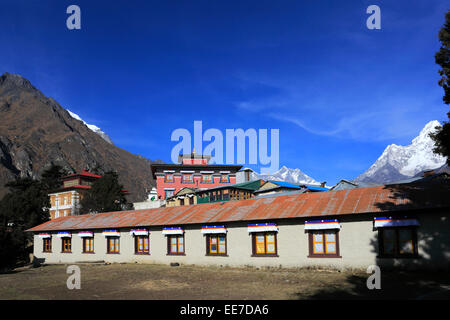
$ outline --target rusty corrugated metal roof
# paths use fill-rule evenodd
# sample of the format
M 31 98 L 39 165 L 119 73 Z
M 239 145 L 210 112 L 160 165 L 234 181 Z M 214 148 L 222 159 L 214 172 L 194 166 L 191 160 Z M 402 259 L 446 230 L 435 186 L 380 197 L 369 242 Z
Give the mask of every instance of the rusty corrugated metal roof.
M 304 217 L 316 217 L 397 211 L 426 208 L 450 207 L 449 198 L 435 193 L 435 200 L 428 195 L 421 197 L 427 201 L 414 201 L 416 194 L 386 186 L 373 187 L 312 193 L 292 194 L 273 197 L 223 202 L 225 203 L 208 203 L 195 205 L 103 213 L 56 218 L 26 231 L 48 231 L 136 227 L 196 224 L 218 223 L 238 221 L 247 221 Z

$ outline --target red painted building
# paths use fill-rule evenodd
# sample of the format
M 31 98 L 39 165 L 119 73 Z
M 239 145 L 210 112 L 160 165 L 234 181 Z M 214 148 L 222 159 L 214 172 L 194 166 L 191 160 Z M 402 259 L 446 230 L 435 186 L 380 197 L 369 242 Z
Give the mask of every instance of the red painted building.
M 179 164 L 152 164 L 152 170 L 153 176 L 157 184 L 157 191 L 158 199 L 164 200 L 168 197 L 172 196 L 182 188 L 187 187 L 201 190 L 228 184 L 236 184 L 236 173 L 243 167 L 240 165 L 209 165 L 210 156 L 198 155 L 193 150 L 192 154 L 184 155 L 180 155 L 178 159 Z

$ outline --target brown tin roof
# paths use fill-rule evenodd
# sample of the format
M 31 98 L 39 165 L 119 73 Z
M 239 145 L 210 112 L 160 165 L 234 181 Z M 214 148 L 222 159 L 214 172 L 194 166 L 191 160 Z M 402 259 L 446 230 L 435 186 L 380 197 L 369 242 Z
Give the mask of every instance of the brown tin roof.
M 437 192 L 406 186 L 379 186 L 373 187 L 312 193 L 293 194 L 263 198 L 234 201 L 199 204 L 195 205 L 103 213 L 63 217 L 51 220 L 26 231 L 47 231 L 116 228 L 177 225 L 219 223 L 238 221 L 248 221 L 308 217 L 318 217 L 345 215 L 352 215 L 368 213 L 382 213 L 429 208 L 450 208 L 450 201 L 448 195 L 448 185 L 444 188 L 439 188 Z M 448 196 L 443 196 L 443 192 Z

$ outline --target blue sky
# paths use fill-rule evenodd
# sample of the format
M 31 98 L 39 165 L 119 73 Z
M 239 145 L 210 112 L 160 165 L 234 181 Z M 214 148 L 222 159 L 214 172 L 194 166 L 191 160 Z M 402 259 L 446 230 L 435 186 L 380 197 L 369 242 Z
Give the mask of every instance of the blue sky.
M 447 1 L 252 1 L 204 1 L 200 0 L 180 1 L 16 1 L 0 0 L 0 72 L 18 73 L 27 78 L 46 95 L 54 98 L 63 106 L 78 114 L 87 122 L 101 127 L 119 147 L 148 158 L 171 162 L 170 153 L 176 143 L 170 140 L 172 130 L 185 128 L 192 132 L 194 120 L 202 120 L 203 128 L 232 129 L 280 129 L 280 165 L 300 169 L 315 179 L 331 185 L 343 178 L 352 179 L 368 168 L 389 144 L 409 144 L 427 122 L 434 120 L 443 121 L 448 108 L 442 102 L 443 89 L 437 85 L 438 75 L 434 55 L 439 48 L 437 34 L 449 7 Z M 66 9 L 71 3 L 81 7 L 81 30 L 67 30 L 66 25 Z M 366 8 L 373 3 L 381 7 L 381 30 L 366 29 Z

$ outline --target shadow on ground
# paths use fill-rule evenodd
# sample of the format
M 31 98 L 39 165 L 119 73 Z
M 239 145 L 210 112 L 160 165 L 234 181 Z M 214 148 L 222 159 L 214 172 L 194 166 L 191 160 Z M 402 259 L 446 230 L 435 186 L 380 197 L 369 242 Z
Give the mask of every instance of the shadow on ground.
M 308 297 L 308 299 L 317 300 L 325 300 L 370 299 L 415 299 L 419 300 L 438 299 L 450 300 L 450 277 L 448 273 L 429 273 L 407 272 L 394 272 L 384 273 L 381 277 L 381 289 L 368 289 L 367 284 L 367 280 L 370 274 L 366 276 L 360 275 L 351 275 L 347 276 L 345 281 L 346 287 L 333 286 L 325 287 Z M 305 299 L 301 292 L 296 293 L 298 299 Z

